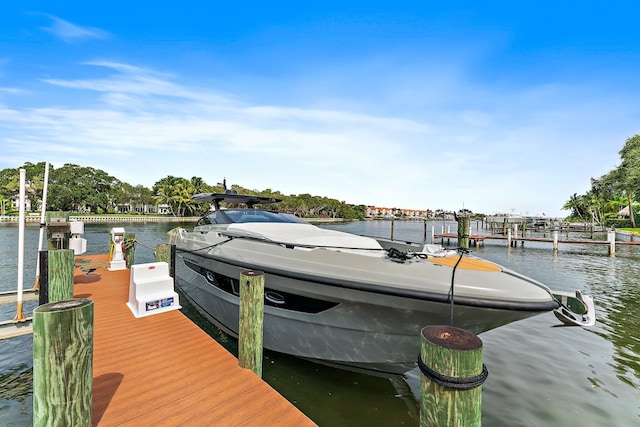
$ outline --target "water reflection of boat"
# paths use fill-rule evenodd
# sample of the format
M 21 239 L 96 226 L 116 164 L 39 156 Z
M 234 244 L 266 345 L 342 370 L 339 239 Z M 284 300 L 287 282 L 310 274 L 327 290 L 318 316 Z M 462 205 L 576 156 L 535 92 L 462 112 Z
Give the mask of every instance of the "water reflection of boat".
M 383 372 L 400 373 L 414 367 L 419 348 L 419 330 L 428 324 L 449 324 L 452 318 L 456 326 L 478 333 L 544 312 L 562 308 L 569 311 L 569 306 L 560 302 L 544 284 L 485 260 L 434 246 L 365 237 L 316 227 L 289 214 L 253 209 L 254 205 L 278 201 L 270 198 L 247 196 L 228 192 L 196 195 L 194 199 L 213 203 L 217 210 L 199 220 L 192 232 L 180 229 L 177 236 L 176 282 L 188 298 L 209 320 L 228 333 L 238 335 L 239 274 L 248 270 L 259 270 L 265 273 L 264 347 L 268 349 L 327 363 Z M 249 209 L 220 209 L 220 202 L 248 204 Z M 586 306 L 576 303 L 571 306 L 579 312 L 571 316 L 578 322 Z

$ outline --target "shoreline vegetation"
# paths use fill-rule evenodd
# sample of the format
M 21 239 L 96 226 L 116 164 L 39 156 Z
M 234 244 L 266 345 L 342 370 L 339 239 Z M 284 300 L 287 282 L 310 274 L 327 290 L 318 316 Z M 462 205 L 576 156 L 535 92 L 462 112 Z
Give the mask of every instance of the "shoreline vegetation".
M 69 216 L 70 220 L 79 221 L 90 223 L 130 222 L 196 222 L 200 217 L 196 216 L 184 217 L 178 217 L 167 215 L 135 215 L 119 214 L 101 215 L 71 214 Z M 354 221 L 353 219 L 339 218 L 301 218 L 310 223 L 323 223 L 346 222 Z M 0 215 L 0 222 L 18 222 L 20 217 L 16 215 Z M 33 214 L 25 217 L 25 223 L 39 223 L 42 216 Z
M 73 212 L 86 218 L 86 222 L 98 222 L 96 215 L 101 217 L 103 222 L 112 222 L 112 215 L 121 215 L 121 221 L 190 221 L 190 217 L 199 217 L 209 212 L 210 204 L 194 201 L 193 196 L 200 193 L 221 193 L 227 191 L 226 179 L 213 185 L 206 183 L 203 178 L 195 176 L 189 179 L 169 175 L 159 180 L 149 189 L 141 185 L 134 186 L 122 181 L 102 170 L 68 163 L 57 169 L 45 162 L 34 163 L 27 162 L 20 168 L 0 170 L 0 215 L 15 214 L 18 206 L 16 199 L 20 184 L 19 179 L 20 169 L 24 169 L 26 180 L 27 212 L 37 211 L 43 195 L 45 174 L 49 183 L 47 208 L 53 211 Z M 640 135 L 636 134 L 626 140 L 620 152 L 620 164 L 606 174 L 597 179 L 591 178 L 591 189 L 581 196 L 575 192 L 561 208 L 571 212 L 564 222 L 581 222 L 619 229 L 624 228 L 636 229 L 640 216 L 640 203 L 635 201 L 640 192 L 640 175 L 636 173 L 640 165 Z M 453 219 L 456 213 L 438 209 L 418 210 L 380 207 L 352 204 L 327 197 L 299 194 L 286 195 L 269 188 L 261 191 L 244 188 L 233 184 L 229 190 L 241 194 L 278 199 L 271 209 L 282 212 L 288 212 L 305 219 L 316 222 L 335 222 L 373 218 L 382 219 L 392 216 L 399 220 Z M 471 216 L 472 221 L 489 216 L 463 208 L 457 213 Z M 0 216 L 0 222 L 8 221 L 5 216 Z

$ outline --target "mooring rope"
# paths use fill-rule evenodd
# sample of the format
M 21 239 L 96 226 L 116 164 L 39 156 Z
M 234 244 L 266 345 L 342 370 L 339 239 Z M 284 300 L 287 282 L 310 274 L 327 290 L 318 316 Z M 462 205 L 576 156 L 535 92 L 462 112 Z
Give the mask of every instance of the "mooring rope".
M 458 248 L 460 256 L 453 268 L 449 295 L 450 299 L 450 326 L 453 326 L 454 320 L 454 282 L 456 270 L 464 255 L 469 252 L 466 248 Z
M 483 364 L 481 373 L 472 377 L 464 377 L 460 378 L 447 376 L 435 371 L 425 364 L 420 355 L 419 354 L 417 359 L 420 370 L 424 375 L 432 381 L 444 387 L 461 390 L 469 390 L 480 386 L 484 383 L 488 376 L 488 370 L 485 364 Z

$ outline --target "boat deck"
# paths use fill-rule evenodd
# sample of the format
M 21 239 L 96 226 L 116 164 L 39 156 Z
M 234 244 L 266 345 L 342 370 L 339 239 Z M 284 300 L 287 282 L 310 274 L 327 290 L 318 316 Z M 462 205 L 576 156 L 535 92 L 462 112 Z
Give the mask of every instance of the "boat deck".
M 76 269 L 74 293 L 75 298 L 88 298 L 94 300 L 94 336 L 92 425 L 97 426 L 155 425 L 172 426 L 184 425 L 249 426 L 313 426 L 317 425 L 250 370 L 239 367 L 237 359 L 178 310 L 135 319 L 127 305 L 129 286 L 129 270 L 107 271 L 107 255 L 77 257 L 76 262 L 92 263 L 99 268 L 87 275 Z

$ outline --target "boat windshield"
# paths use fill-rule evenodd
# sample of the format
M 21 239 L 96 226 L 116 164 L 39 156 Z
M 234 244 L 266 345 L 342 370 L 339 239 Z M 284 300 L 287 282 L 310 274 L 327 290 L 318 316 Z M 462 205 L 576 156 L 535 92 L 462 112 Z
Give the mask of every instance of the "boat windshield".
M 275 212 L 253 209 L 228 210 L 219 210 L 199 219 L 196 225 L 220 224 L 243 223 L 257 222 L 298 223 L 304 223 L 306 222 L 292 214 Z

